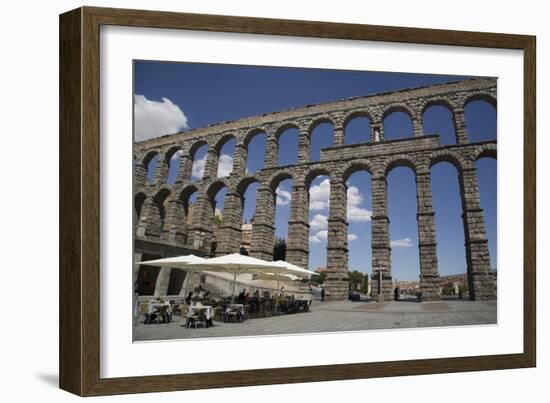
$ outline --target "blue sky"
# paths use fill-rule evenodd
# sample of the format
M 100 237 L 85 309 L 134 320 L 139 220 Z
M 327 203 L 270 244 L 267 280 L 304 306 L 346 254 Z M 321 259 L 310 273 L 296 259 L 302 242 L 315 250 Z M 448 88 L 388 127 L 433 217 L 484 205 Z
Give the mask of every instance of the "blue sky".
M 152 62 L 135 62 L 135 137 L 139 140 L 278 110 L 376 93 L 461 80 L 470 77 L 270 67 Z M 411 169 L 398 167 L 388 176 L 388 208 L 392 246 L 392 275 L 399 280 L 417 280 L 419 275 L 415 177 Z M 464 273 L 466 269 L 460 199 L 456 169 L 448 163 L 440 163 L 432 168 L 432 187 L 437 235 L 440 274 Z M 370 214 L 372 209 L 370 174 L 358 171 L 348 180 L 348 228 L 350 268 L 370 274 L 371 251 Z M 326 221 L 330 188 L 327 177 L 317 177 L 310 188 L 310 269 L 326 265 Z M 484 209 L 492 267 L 496 269 L 496 160 L 482 159 L 477 163 L 482 205 Z M 468 105 L 465 111 L 467 128 L 471 141 L 496 139 L 496 110 L 481 100 Z M 439 133 L 442 144 L 455 144 L 451 113 L 442 107 L 432 107 L 424 114 L 424 133 L 429 134 Z M 286 180 L 279 185 L 276 214 L 276 236 L 286 238 L 292 180 Z M 406 114 L 394 113 L 384 121 L 386 140 L 412 136 L 412 125 Z M 281 136 L 278 160 L 279 165 L 293 163 L 297 157 L 297 132 L 290 130 Z M 369 121 L 359 117 L 346 126 L 345 144 L 369 141 Z M 311 156 L 314 160 L 319 158 L 320 149 L 332 144 L 332 128 L 328 123 L 315 128 L 312 138 Z M 266 136 L 258 135 L 249 144 L 248 172 L 262 169 Z M 229 174 L 235 141 L 230 141 L 222 147 L 219 175 Z M 252 184 L 245 193 L 244 219 L 250 220 L 254 213 L 257 184 Z M 201 175 L 207 150 L 204 146 L 195 153 L 193 172 L 195 179 Z M 180 158 L 175 156 L 171 163 L 168 182 L 174 182 Z M 222 210 L 226 190 L 222 189 L 216 197 L 216 206 Z M 155 164 L 154 160 L 148 170 L 151 177 Z

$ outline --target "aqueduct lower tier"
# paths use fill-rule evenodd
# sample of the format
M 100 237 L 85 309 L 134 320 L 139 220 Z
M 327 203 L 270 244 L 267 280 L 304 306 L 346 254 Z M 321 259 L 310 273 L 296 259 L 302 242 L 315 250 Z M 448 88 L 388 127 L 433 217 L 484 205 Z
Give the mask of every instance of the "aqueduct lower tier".
M 387 206 L 387 175 L 395 166 L 408 166 L 416 175 L 418 232 L 422 295 L 424 300 L 438 299 L 439 280 L 434 219 L 430 181 L 430 167 L 441 161 L 451 162 L 458 170 L 463 212 L 463 220 L 470 298 L 480 300 L 496 298 L 496 281 L 491 271 L 483 211 L 480 205 L 476 161 L 482 157 L 496 157 L 497 141 L 470 143 L 465 125 L 464 108 L 469 101 L 483 99 L 496 106 L 496 80 L 483 78 L 381 94 L 310 106 L 223 123 L 136 143 L 134 152 L 135 226 L 136 239 L 150 240 L 170 246 L 183 246 L 210 254 L 213 230 L 214 198 L 220 188 L 227 187 L 223 219 L 218 230 L 216 255 L 239 252 L 240 246 L 244 192 L 250 183 L 259 181 L 252 237 L 251 255 L 271 261 L 275 236 L 274 224 L 276 189 L 281 181 L 289 178 L 293 180 L 290 216 L 288 231 L 287 260 L 302 267 L 308 267 L 309 243 L 309 185 L 318 174 L 330 176 L 330 208 L 328 222 L 326 298 L 336 299 L 347 298 L 348 248 L 346 206 L 347 201 L 346 182 L 350 175 L 359 170 L 367 170 L 372 176 L 372 294 L 377 297 L 380 283 L 386 300 L 392 299 L 391 252 Z M 423 112 L 432 105 L 443 105 L 452 113 L 457 144 L 441 146 L 438 135 L 424 135 L 422 123 Z M 299 130 L 298 162 L 293 165 L 277 166 L 278 136 L 290 126 Z M 413 137 L 389 141 L 384 140 L 384 118 L 395 110 L 404 112 L 412 119 Z M 265 132 L 267 139 L 264 168 L 257 172 L 246 173 L 248 141 L 259 132 Z M 344 129 L 349 120 L 358 116 L 369 117 L 371 130 L 369 143 L 344 145 Z M 326 122 L 333 125 L 333 146 L 321 150 L 320 161 L 310 161 L 311 132 L 317 125 Z M 232 172 L 228 177 L 218 178 L 217 172 L 220 149 L 230 137 L 236 140 Z M 208 150 L 203 177 L 199 182 L 191 179 L 193 157 L 197 149 L 206 143 Z M 166 184 L 170 161 L 176 152 L 181 153 L 180 167 L 175 184 Z M 198 194 L 191 223 L 187 224 L 188 199 L 196 190 Z M 155 155 L 160 155 L 152 181 L 147 181 L 147 165 Z

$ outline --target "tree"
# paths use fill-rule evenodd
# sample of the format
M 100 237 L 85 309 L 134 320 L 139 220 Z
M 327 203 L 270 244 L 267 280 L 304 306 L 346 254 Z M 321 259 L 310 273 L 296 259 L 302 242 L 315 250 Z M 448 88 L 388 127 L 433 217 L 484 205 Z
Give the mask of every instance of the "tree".
M 285 238 L 277 238 L 274 246 L 273 253 L 273 259 L 274 261 L 281 260 L 285 261 L 286 259 L 286 251 L 287 247 L 286 240 Z
M 363 284 L 364 280 L 364 274 L 356 270 L 352 270 L 354 271 L 349 272 L 348 278 L 350 287 L 352 290 L 356 290 L 360 288 Z
M 361 290 L 361 291 L 363 294 L 367 294 L 368 292 L 368 287 L 369 279 L 368 275 L 364 275 L 363 278 L 363 284 Z

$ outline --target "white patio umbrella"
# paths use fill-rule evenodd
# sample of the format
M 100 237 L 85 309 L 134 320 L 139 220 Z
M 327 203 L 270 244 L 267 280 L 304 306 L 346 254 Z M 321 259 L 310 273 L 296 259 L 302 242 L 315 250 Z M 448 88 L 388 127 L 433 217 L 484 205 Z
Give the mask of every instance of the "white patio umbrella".
M 289 269 L 278 262 L 270 262 L 260 259 L 236 253 L 213 258 L 191 265 L 194 270 L 208 271 L 213 272 L 224 272 L 233 274 L 232 299 L 234 299 L 235 293 L 236 279 L 239 274 L 250 273 L 255 274 L 270 273 L 277 274 L 288 273 Z
M 318 273 L 305 269 L 288 262 L 284 261 L 276 261 L 275 263 L 286 269 L 286 271 L 284 275 L 302 278 L 309 278 L 314 275 L 319 275 Z M 278 303 L 279 299 L 279 285 L 281 280 L 281 276 L 277 276 L 277 291 L 275 305 L 275 312 L 277 312 Z
M 194 264 L 206 261 L 207 259 L 191 254 L 189 255 L 185 255 L 179 256 L 146 261 L 139 262 L 139 264 L 156 266 L 163 267 L 177 268 L 185 270 L 189 272 L 194 270 L 192 264 Z M 186 298 L 189 282 L 188 277 L 185 283 L 184 292 L 183 294 Z

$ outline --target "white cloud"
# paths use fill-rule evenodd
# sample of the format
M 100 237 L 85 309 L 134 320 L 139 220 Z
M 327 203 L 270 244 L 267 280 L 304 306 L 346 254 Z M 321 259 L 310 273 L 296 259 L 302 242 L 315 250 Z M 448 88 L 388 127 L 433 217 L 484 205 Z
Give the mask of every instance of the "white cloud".
M 171 161 L 173 161 L 179 158 L 182 154 L 182 150 L 179 150 L 173 154 L 171 158 Z
M 408 248 L 414 246 L 414 245 L 411 239 L 409 238 L 402 238 L 404 239 L 392 240 L 391 243 L 391 247 L 396 248 Z
M 278 206 L 282 206 L 287 205 L 290 203 L 291 199 L 291 193 L 285 190 L 278 187 L 276 190 L 276 195 L 277 195 L 276 199 L 276 203 Z
M 319 230 L 323 230 L 328 228 L 328 217 L 324 215 L 320 214 L 316 214 L 310 222 L 310 228 L 315 231 Z
M 233 158 L 231 155 L 227 154 L 221 154 L 219 158 L 218 164 L 218 168 L 217 177 L 225 177 L 229 176 L 232 171 L 233 167 Z
M 323 231 L 318 231 L 316 234 L 312 235 L 309 236 L 309 239 L 310 243 L 316 243 L 327 242 L 328 232 L 327 230 L 321 230 Z
M 200 179 L 203 177 L 207 155 L 204 155 L 202 158 L 194 160 L 192 168 L 192 177 L 196 179 Z
M 310 197 L 310 210 L 314 211 L 323 210 L 329 207 L 330 193 L 330 184 L 329 179 L 324 179 L 319 185 L 315 185 L 310 187 L 309 193 Z
M 139 141 L 174 133 L 188 128 L 187 117 L 179 107 L 167 98 L 163 97 L 161 102 L 150 100 L 142 95 L 134 95 L 134 126 L 135 140 Z
M 348 234 L 348 242 L 354 241 L 358 239 L 357 235 L 353 234 Z
M 364 201 L 364 197 L 361 193 L 358 188 L 354 186 L 350 186 L 347 190 L 347 220 L 350 222 L 366 222 L 371 221 L 372 211 L 360 207 L 360 204 Z

